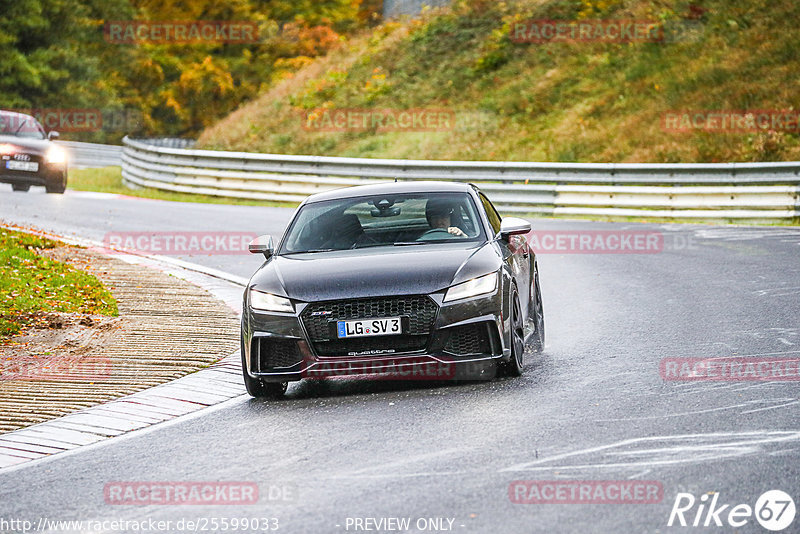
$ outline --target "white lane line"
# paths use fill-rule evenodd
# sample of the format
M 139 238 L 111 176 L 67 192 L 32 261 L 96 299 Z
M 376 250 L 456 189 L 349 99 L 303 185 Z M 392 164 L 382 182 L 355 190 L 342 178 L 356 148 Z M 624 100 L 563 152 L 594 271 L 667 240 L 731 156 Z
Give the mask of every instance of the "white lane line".
M 628 421 L 649 420 L 662 419 L 676 417 L 683 417 L 714 412 L 730 410 L 752 406 L 754 404 L 761 404 L 771 402 L 783 402 L 796 400 L 791 398 L 777 398 L 775 399 L 762 399 L 752 400 L 739 404 L 701 410 L 692 411 L 659 415 L 635 417 L 623 418 L 601 419 L 595 420 L 597 422 L 617 422 Z M 775 406 L 752 411 L 758 411 L 775 408 Z M 742 413 L 752 413 L 750 412 L 739 412 Z
M 777 409 L 798 404 L 800 401 L 795 400 L 795 401 L 780 405 L 768 407 L 741 412 L 739 414 L 750 414 L 765 411 Z
M 645 469 L 660 466 L 718 460 L 760 452 L 768 445 L 800 440 L 800 431 L 757 431 L 749 432 L 691 434 L 668 436 L 657 436 L 628 439 L 609 444 L 565 453 L 546 458 L 515 464 L 498 472 L 528 471 L 637 468 Z M 611 457 L 626 455 L 632 457 L 630 462 L 586 463 L 578 465 L 565 465 L 562 461 L 570 461 L 598 453 Z M 670 442 L 676 445 L 669 447 L 656 447 L 639 453 L 631 448 L 661 442 Z M 649 459 L 635 458 L 641 454 L 650 454 L 654 456 Z
M 639 473 L 626 477 L 630 480 L 639 478 L 648 474 L 653 471 L 651 470 L 653 469 L 647 469 Z

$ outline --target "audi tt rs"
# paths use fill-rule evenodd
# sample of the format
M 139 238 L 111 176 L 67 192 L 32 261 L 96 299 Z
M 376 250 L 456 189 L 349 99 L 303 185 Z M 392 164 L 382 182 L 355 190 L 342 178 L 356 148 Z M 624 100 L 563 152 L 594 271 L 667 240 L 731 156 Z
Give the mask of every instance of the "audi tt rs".
M 52 139 L 58 137 L 58 132 L 46 132 L 39 122 L 31 116 L 14 112 L 0 110 L 0 183 L 10 183 L 14 191 L 27 192 L 31 185 L 44 186 L 48 193 L 64 193 L 67 183 L 67 154 L 65 149 L 52 143 Z
M 501 218 L 489 199 L 475 185 L 437 182 L 406 182 L 353 187 L 312 195 L 300 205 L 276 247 L 270 236 L 261 236 L 250 243 L 249 251 L 264 255 L 266 260 L 249 281 L 245 292 L 241 335 L 243 374 L 248 393 L 256 397 L 281 397 L 290 382 L 305 378 L 356 375 L 379 378 L 444 379 L 460 376 L 452 371 L 479 364 L 511 377 L 522 375 L 524 352 L 542 351 L 545 342 L 544 317 L 536 258 L 527 241 L 531 223 L 517 218 Z

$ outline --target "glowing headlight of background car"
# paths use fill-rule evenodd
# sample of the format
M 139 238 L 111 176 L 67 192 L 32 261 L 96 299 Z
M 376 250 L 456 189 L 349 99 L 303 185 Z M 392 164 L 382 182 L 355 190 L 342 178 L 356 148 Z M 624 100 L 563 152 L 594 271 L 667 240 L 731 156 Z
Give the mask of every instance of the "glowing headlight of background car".
M 492 273 L 487 275 L 476 278 L 449 288 L 444 298 L 444 302 L 449 302 L 491 293 L 495 291 L 497 287 L 498 273 Z
M 53 164 L 62 164 L 66 163 L 67 156 L 67 152 L 62 147 L 53 146 L 48 149 L 46 156 L 46 162 Z
M 249 292 L 249 303 L 251 308 L 263 311 L 283 312 L 294 313 L 294 307 L 289 299 L 271 294 L 251 289 Z

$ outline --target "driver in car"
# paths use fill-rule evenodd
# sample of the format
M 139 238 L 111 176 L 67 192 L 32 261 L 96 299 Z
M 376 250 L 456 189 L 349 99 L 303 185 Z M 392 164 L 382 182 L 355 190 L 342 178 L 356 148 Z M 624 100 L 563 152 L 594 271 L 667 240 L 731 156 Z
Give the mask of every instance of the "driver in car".
M 418 240 L 431 240 L 446 239 L 451 236 L 462 237 L 468 237 L 461 229 L 456 226 L 452 226 L 452 215 L 455 209 L 454 205 L 448 201 L 437 199 L 429 199 L 426 205 L 426 218 L 431 228 L 419 237 Z

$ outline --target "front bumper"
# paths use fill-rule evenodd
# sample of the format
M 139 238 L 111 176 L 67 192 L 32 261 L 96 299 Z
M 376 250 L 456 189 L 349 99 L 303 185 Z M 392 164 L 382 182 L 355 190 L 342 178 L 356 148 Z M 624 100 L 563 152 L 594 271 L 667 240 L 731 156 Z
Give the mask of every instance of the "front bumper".
M 0 161 L 0 183 L 6 183 L 20 185 L 44 186 L 48 184 L 59 183 L 63 180 L 63 176 L 66 171 L 66 166 L 61 164 L 47 164 L 42 157 L 38 156 L 32 155 L 29 161 L 35 162 L 39 163 L 39 168 L 36 172 L 13 170 L 6 169 L 6 162 L 9 158 L 4 156 Z
M 480 376 L 485 368 L 495 360 L 508 357 L 511 351 L 505 347 L 501 291 L 494 294 L 443 304 L 444 293 L 403 297 L 375 297 L 371 299 L 349 299 L 320 303 L 296 303 L 296 314 L 253 311 L 245 302 L 242 326 L 242 347 L 247 374 L 268 382 L 295 381 L 300 379 L 360 375 L 377 379 L 412 380 L 442 380 Z M 397 299 L 417 302 L 429 298 L 432 312 L 421 319 L 413 316 L 404 321 L 404 331 L 414 335 L 357 338 L 349 348 L 326 334 L 326 328 L 320 328 L 320 316 L 324 313 L 340 314 L 345 308 L 350 315 L 334 315 L 325 317 L 326 322 L 354 318 L 354 309 L 364 310 L 363 301 L 388 301 L 380 309 L 397 309 Z M 315 311 L 324 308 L 335 311 Z

